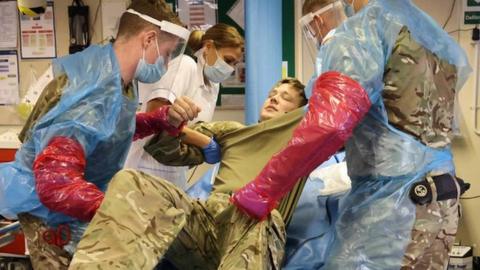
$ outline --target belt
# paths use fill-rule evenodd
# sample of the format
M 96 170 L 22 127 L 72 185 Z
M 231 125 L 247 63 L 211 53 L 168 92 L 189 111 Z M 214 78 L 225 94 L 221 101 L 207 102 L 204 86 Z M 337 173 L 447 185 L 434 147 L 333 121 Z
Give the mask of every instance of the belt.
M 410 198 L 417 204 L 423 205 L 426 204 L 431 203 L 434 196 L 434 192 L 436 191 L 436 200 L 440 201 L 457 198 L 470 188 L 470 184 L 465 182 L 463 179 L 453 176 L 449 174 L 443 174 L 436 176 L 427 176 L 425 179 L 414 184 L 413 185 L 410 190 Z

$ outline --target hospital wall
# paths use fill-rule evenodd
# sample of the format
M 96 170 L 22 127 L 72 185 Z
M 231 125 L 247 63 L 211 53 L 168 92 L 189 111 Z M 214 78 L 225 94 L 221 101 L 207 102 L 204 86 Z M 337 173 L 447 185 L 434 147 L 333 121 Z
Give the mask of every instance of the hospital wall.
M 71 1 L 54 1 L 54 9 L 57 51 L 57 56 L 60 57 L 68 54 L 69 42 L 68 15 L 68 7 L 71 3 Z M 19 61 L 20 95 L 22 97 L 32 81 L 32 71 L 38 77 L 45 71 L 51 62 L 51 59 L 44 59 L 24 60 L 20 59 L 20 50 L 18 47 Z M 7 129 L 18 129 L 18 126 L 23 124 L 23 122 L 18 115 L 13 106 L 0 106 L 0 133 Z M 101 21 L 101 7 L 98 13 L 97 19 L 95 21 L 95 14 L 100 2 L 99 0 L 84 0 L 84 3 L 90 7 L 90 22 L 94 23 L 90 30 L 93 34 L 92 39 L 93 44 L 101 41 L 102 34 Z

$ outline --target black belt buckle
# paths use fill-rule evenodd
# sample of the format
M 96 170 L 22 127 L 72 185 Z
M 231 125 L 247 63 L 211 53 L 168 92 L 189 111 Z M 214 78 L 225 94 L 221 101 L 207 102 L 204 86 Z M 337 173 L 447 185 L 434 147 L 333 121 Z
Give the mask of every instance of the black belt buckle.
M 431 177 L 433 181 L 436 188 L 437 194 L 437 201 L 441 201 L 451 199 L 456 199 L 458 196 L 458 190 L 455 182 L 456 180 L 460 188 L 460 195 L 470 188 L 470 184 L 465 182 L 464 180 L 453 176 L 449 174 L 442 174 L 444 175 L 433 176 Z M 423 205 L 431 202 L 433 196 L 431 187 L 429 182 L 425 179 L 421 181 L 414 184 L 411 188 L 409 193 L 410 197 L 416 204 Z
M 411 187 L 409 195 L 413 202 L 417 203 L 415 204 L 423 205 L 428 203 L 431 202 L 432 198 L 432 191 L 430 185 L 426 179 L 416 183 Z

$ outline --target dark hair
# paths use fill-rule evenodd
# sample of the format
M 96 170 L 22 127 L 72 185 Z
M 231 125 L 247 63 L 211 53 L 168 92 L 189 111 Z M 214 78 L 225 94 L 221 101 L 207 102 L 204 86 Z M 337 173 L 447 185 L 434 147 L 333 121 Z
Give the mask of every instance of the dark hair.
M 193 30 L 190 34 L 187 44 L 187 48 L 188 48 L 194 53 L 202 48 L 203 45 L 202 40 L 203 35 L 204 37 L 205 32 L 201 30 Z
M 132 9 L 139 13 L 143 14 L 158 20 L 163 22 L 163 20 L 183 26 L 183 25 L 179 19 L 167 3 L 163 0 L 133 0 L 129 7 L 126 9 Z M 128 38 L 137 34 L 150 27 L 154 30 L 156 26 L 144 20 L 137 15 L 125 12 L 120 19 L 119 28 L 117 38 L 121 36 Z
M 215 25 L 208 29 L 202 37 L 202 43 L 208 40 L 212 40 L 214 44 L 217 49 L 221 48 L 230 47 L 239 47 L 244 45 L 244 39 L 235 27 L 222 23 L 220 23 Z
M 283 84 L 286 84 L 290 86 L 297 91 L 302 99 L 300 103 L 300 107 L 305 105 L 308 103 L 308 99 L 306 98 L 305 91 L 304 92 L 305 87 L 300 81 L 295 78 L 288 77 L 283 79 L 282 79 L 275 84 L 273 88 L 275 88 Z

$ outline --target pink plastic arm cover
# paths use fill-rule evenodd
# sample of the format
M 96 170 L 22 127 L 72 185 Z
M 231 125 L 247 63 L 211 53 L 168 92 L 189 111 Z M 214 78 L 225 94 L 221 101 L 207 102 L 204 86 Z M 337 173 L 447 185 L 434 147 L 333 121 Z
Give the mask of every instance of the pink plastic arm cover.
M 140 113 L 136 113 L 136 127 L 134 136 L 133 140 L 140 139 L 153 134 L 158 133 L 165 131 L 172 136 L 178 136 L 183 128 L 184 124 L 180 125 L 178 128 L 171 125 L 168 121 L 168 111 L 170 108 L 170 106 L 163 106 L 158 109 L 150 112 Z
M 300 178 L 306 176 L 314 169 L 341 148 L 352 134 L 354 129 L 369 110 L 371 105 L 368 95 L 359 83 L 349 77 L 337 72 L 326 72 L 317 79 L 309 103 L 308 111 L 299 125 L 295 130 L 292 138 L 284 149 L 274 156 L 255 179 L 236 192 L 230 200 L 241 210 L 253 218 L 260 219 L 267 217 L 271 210 L 277 206 L 278 202 L 295 184 Z
M 93 183 L 87 182 L 84 178 L 84 172 L 86 164 L 84 151 L 79 142 L 70 138 L 58 136 L 53 138 L 46 147 L 36 158 L 34 162 L 33 171 L 36 182 L 36 190 L 40 200 L 47 208 L 84 221 L 90 221 L 104 198 L 104 194 Z

